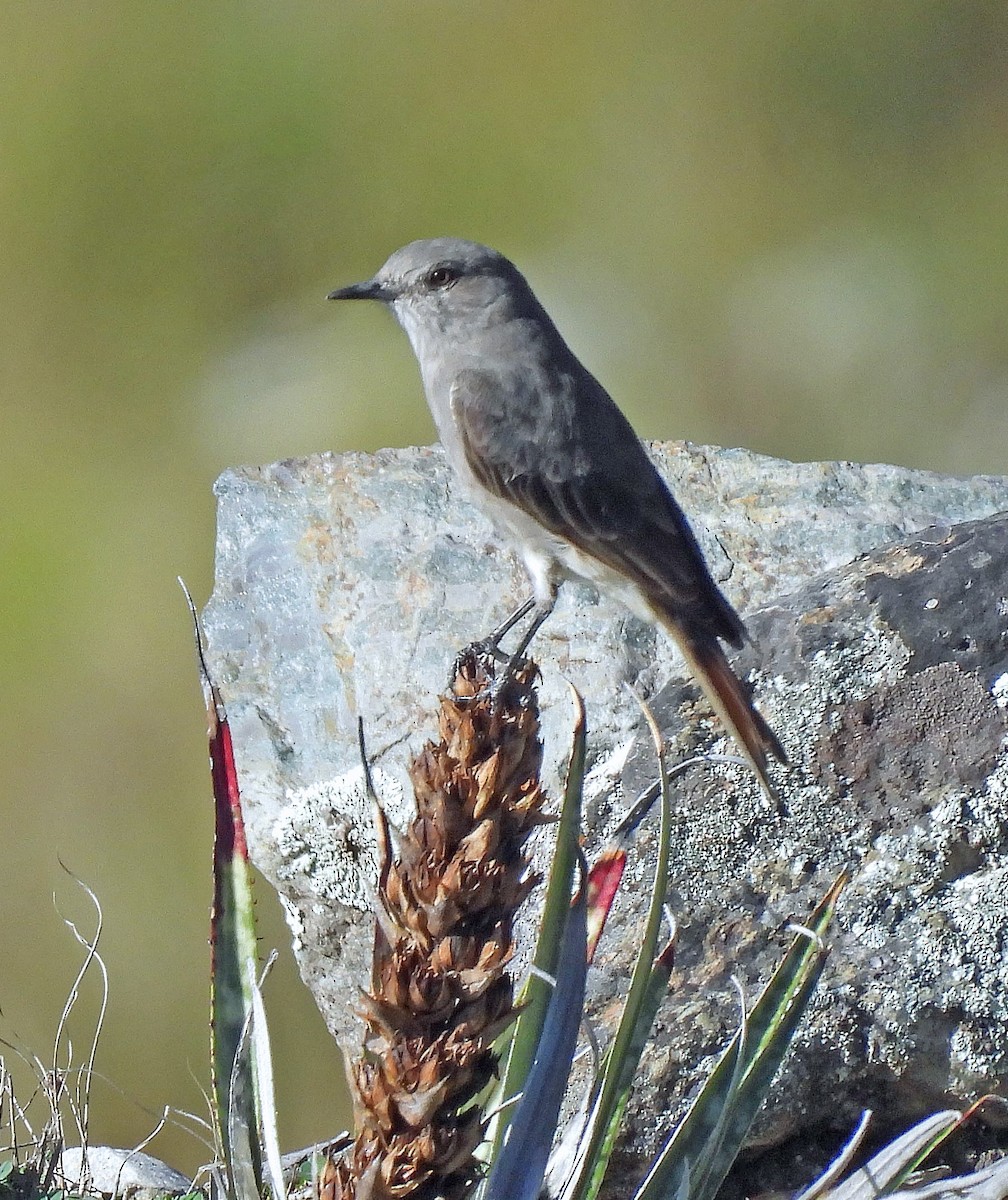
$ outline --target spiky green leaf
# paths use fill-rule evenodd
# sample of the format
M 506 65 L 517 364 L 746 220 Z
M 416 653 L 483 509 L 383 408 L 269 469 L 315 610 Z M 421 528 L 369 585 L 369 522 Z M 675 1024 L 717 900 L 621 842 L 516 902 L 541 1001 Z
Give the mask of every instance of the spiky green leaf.
M 551 866 L 532 970 L 518 998 L 522 1010 L 511 1035 L 503 1084 L 500 1090 L 501 1102 L 506 1104 L 522 1092 L 538 1046 L 552 990 L 545 977 L 555 978 L 563 933 L 570 909 L 571 888 L 580 832 L 581 807 L 585 762 L 585 712 L 582 697 L 571 687 L 575 710 L 570 760 L 557 832 L 556 849 Z M 495 1160 L 502 1144 L 504 1134 L 514 1114 L 510 1107 L 500 1111 L 493 1128 L 491 1162 Z
M 581 865 L 581 885 L 575 902 L 569 906 L 556 967 L 556 981 L 548 1006 L 535 1057 L 525 1080 L 525 1086 L 511 1119 L 505 1142 L 495 1159 L 483 1194 L 484 1200 L 535 1200 L 540 1192 L 575 1051 L 583 1006 L 587 963 L 587 865 L 579 849 L 578 858 Z
M 656 1159 L 635 1196 L 635 1200 L 669 1200 L 678 1196 L 686 1179 L 690 1200 L 712 1200 L 737 1154 L 785 1054 L 824 965 L 827 952 L 823 939 L 846 877 L 842 874 L 817 908 L 806 930 L 801 931 L 718 1063 L 701 1092 Z
M 934 1149 L 944 1141 L 963 1119 L 958 1111 L 948 1110 L 932 1114 L 895 1139 L 874 1155 L 867 1164 L 853 1173 L 841 1184 L 825 1193 L 829 1200 L 877 1200 L 881 1197 L 893 1194 Z
M 589 1119 L 575 1175 L 564 1193 L 574 1200 L 593 1200 L 602 1184 L 643 1042 L 641 1030 L 642 1016 L 654 994 L 652 984 L 656 952 L 663 916 L 669 866 L 671 823 L 668 781 L 661 736 L 650 709 L 641 704 L 655 742 L 659 772 L 660 821 L 658 854 L 645 928 L 619 1025 L 604 1061 L 597 1099 Z M 653 1012 L 644 1018 L 649 1030 L 653 1019 Z
M 223 700 L 210 675 L 204 654 L 202 632 L 192 597 L 182 583 L 193 621 L 200 676 L 207 711 L 211 774 L 215 811 L 213 862 L 213 902 L 211 914 L 211 1064 L 215 1122 L 234 1193 L 261 1192 L 262 1167 L 258 1131 L 258 1097 L 250 1054 L 240 1052 L 252 1012 L 258 959 L 252 881 L 232 739 Z

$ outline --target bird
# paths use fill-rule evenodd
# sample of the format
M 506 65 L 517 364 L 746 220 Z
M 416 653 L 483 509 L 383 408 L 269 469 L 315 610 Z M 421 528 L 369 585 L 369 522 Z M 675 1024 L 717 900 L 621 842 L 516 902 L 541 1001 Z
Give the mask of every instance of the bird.
M 741 748 L 769 796 L 775 795 L 768 771 L 769 758 L 787 763 L 782 745 L 730 665 L 722 643 L 739 650 L 749 639 L 743 622 L 713 578 L 686 517 L 623 412 L 571 350 L 517 267 L 507 257 L 484 245 L 450 236 L 415 241 L 394 252 L 370 279 L 329 292 L 328 300 L 375 300 L 389 307 L 409 339 L 418 363 L 424 391 L 447 458 L 468 495 L 517 549 L 531 583 L 532 597 L 494 633 L 498 638 L 525 614 L 535 612 L 520 653 L 553 609 L 560 583 L 570 578 L 586 581 L 670 635 L 718 716 Z

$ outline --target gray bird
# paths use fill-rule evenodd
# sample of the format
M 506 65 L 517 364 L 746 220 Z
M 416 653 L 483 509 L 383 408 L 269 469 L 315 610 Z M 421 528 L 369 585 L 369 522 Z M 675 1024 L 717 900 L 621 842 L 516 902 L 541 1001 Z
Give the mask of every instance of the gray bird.
M 573 354 L 517 268 L 493 249 L 456 238 L 418 240 L 395 252 L 370 280 L 333 291 L 328 299 L 370 299 L 388 304 L 409 338 L 418 361 L 426 397 L 449 461 L 473 500 L 517 546 L 532 584 L 533 598 L 523 609 L 537 613 L 521 649 L 552 609 L 562 578 L 579 577 L 622 601 L 631 611 L 670 633 L 719 716 L 741 746 L 769 794 L 768 755 L 787 762 L 782 747 L 726 659 L 721 641 L 739 649 L 746 639 L 745 626 L 713 580 L 687 520 L 625 417 L 604 389 Z

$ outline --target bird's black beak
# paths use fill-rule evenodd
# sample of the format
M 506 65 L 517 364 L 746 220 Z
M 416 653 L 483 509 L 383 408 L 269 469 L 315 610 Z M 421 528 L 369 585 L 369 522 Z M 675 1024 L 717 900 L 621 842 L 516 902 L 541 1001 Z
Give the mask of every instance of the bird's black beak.
M 330 292 L 326 298 L 330 300 L 373 300 L 385 302 L 389 302 L 395 298 L 395 293 L 391 288 L 375 280 L 371 279 L 363 282 L 350 285 Z

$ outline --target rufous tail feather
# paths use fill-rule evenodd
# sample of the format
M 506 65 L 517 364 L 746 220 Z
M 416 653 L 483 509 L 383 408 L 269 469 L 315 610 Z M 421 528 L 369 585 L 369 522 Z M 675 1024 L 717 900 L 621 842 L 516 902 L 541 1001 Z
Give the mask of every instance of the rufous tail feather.
M 715 639 L 701 643 L 687 640 L 680 631 L 672 630 L 684 658 L 715 711 L 741 748 L 752 766 L 768 796 L 777 804 L 778 798 L 767 773 L 768 759 L 771 755 L 782 763 L 787 764 L 787 757 L 779 740 L 762 715 L 755 709 L 744 685 L 732 669 L 719 643 Z

